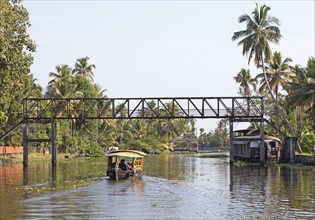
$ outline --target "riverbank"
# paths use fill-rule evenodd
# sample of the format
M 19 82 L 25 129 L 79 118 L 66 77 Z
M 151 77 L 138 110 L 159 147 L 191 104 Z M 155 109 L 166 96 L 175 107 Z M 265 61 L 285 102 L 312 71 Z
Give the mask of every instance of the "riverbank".
M 0 157 L 0 166 L 3 166 L 17 164 L 23 163 L 23 155 L 21 154 L 16 154 L 12 155 L 4 156 L 2 154 Z M 315 166 L 315 156 L 309 155 L 296 155 L 295 158 L 295 162 L 296 164 L 307 165 Z M 51 160 L 51 156 L 50 154 L 42 155 L 44 154 L 34 153 L 29 155 L 29 161 L 49 161 Z M 72 154 L 58 154 L 57 156 L 57 160 L 64 159 L 78 158 L 78 155 Z M 203 153 L 212 153 L 225 152 L 223 151 L 214 150 L 210 152 L 200 152 Z M 180 152 L 175 152 L 178 153 Z
M 314 165 L 315 167 L 315 156 L 300 155 L 296 155 L 295 162 L 296 163 L 304 165 Z
M 1 155 L 0 158 L 0 166 L 4 166 L 8 165 L 19 164 L 23 163 L 23 155 L 21 154 L 12 154 L 14 155 L 9 155 L 5 156 Z M 45 155 L 37 153 L 33 153 L 29 155 L 29 161 L 50 161 L 51 159 L 51 155 L 49 154 L 45 154 Z M 69 154 L 57 154 L 57 160 L 64 159 L 74 158 L 78 156 L 77 155 Z

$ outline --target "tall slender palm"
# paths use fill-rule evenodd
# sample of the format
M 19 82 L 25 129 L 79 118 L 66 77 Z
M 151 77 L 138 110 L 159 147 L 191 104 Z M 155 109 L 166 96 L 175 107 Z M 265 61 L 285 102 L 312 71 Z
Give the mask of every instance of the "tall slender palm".
M 276 103 L 278 103 L 278 94 L 280 88 L 286 88 L 286 85 L 290 82 L 295 79 L 295 74 L 291 71 L 292 67 L 289 65 L 292 60 L 291 58 L 286 58 L 282 61 L 282 56 L 280 52 L 275 52 L 273 55 L 272 61 L 266 64 L 265 69 L 266 74 L 268 82 L 270 86 L 270 88 L 274 94 L 275 95 Z M 265 75 L 262 73 L 256 76 L 257 79 L 261 78 L 260 85 L 261 85 L 259 91 L 261 92 L 265 90 L 267 90 L 267 84 L 265 79 Z M 276 105 L 276 109 L 277 123 L 279 123 L 279 107 L 280 106 Z
M 295 75 L 292 71 L 292 67 L 288 64 L 293 61 L 292 60 L 291 58 L 287 58 L 283 60 L 282 61 L 282 56 L 280 52 L 275 52 L 273 56 L 273 58 L 271 62 L 266 64 L 265 69 L 268 82 L 272 91 L 276 96 L 276 100 L 277 100 L 279 89 L 281 88 L 285 89 L 287 84 L 290 82 L 294 81 L 295 77 Z M 256 79 L 260 79 L 261 78 L 260 84 L 261 84 L 259 91 L 262 92 L 262 91 L 267 89 L 267 84 L 265 80 L 264 75 L 263 73 L 262 73 L 258 75 L 257 74 Z
M 251 74 L 249 69 L 245 70 L 247 69 L 242 68 L 238 74 L 234 78 L 234 80 L 238 83 L 240 83 L 240 94 L 246 97 L 248 97 L 251 95 L 251 91 L 250 86 L 252 86 L 254 91 L 255 90 L 256 90 L 257 79 L 251 77 Z
M 241 23 L 246 22 L 246 28 L 247 29 L 235 32 L 232 38 L 233 41 L 241 39 L 238 44 L 239 46 L 243 45 L 243 55 L 248 55 L 248 64 L 254 55 L 254 61 L 257 67 L 262 67 L 262 68 L 268 91 L 273 101 L 277 107 L 279 106 L 273 94 L 269 84 L 265 69 L 265 62 L 270 62 L 272 59 L 272 53 L 268 42 L 278 44 L 281 37 L 280 30 L 278 27 L 280 23 L 276 17 L 269 16 L 268 13 L 271 9 L 269 6 L 263 5 L 259 7 L 256 2 L 256 7 L 252 13 L 252 18 L 246 14 L 239 16 L 239 22 Z M 285 121 L 290 132 L 294 135 L 294 132 L 285 115 L 281 109 L 281 113 Z
M 93 74 L 93 69 L 95 69 L 95 65 L 93 64 L 89 65 L 88 63 L 89 57 L 85 57 L 77 59 L 76 64 L 75 62 L 75 67 L 73 71 L 73 74 L 76 75 L 81 75 L 85 78 L 90 80 L 93 81 L 94 73 Z

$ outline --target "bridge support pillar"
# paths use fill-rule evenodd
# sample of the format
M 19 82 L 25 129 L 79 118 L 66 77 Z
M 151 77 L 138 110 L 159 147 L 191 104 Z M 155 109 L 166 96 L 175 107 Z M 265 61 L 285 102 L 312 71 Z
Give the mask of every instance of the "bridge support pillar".
M 264 139 L 264 121 L 263 118 L 260 122 L 260 163 L 263 164 L 266 162 L 265 159 L 265 154 L 266 150 L 265 152 Z
M 23 166 L 26 167 L 28 166 L 28 122 L 26 121 L 23 128 Z
M 233 132 L 234 134 L 233 127 L 233 122 L 231 119 L 229 122 L 230 142 L 230 163 L 233 163 L 234 161 L 234 149 L 233 145 L 234 143 Z
M 57 161 L 57 157 L 56 142 L 56 124 L 55 120 L 52 121 L 51 130 L 52 131 L 51 138 L 51 145 L 52 147 L 51 151 L 52 155 L 52 166 L 56 166 Z

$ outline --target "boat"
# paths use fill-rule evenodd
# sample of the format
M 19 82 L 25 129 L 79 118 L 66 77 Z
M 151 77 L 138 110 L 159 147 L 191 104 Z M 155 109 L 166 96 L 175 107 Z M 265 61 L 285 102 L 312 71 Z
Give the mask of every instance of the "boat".
M 146 153 L 140 151 L 134 150 L 114 150 L 116 151 L 111 151 L 107 153 L 106 157 L 108 158 L 108 164 L 107 175 L 110 179 L 115 180 L 119 180 L 133 178 L 133 179 L 141 177 L 142 171 L 143 171 L 144 161 L 144 157 Z M 128 161 L 129 165 L 125 164 L 126 159 Z
M 234 159 L 252 162 L 260 162 L 260 130 L 249 130 L 245 129 L 243 130 L 239 130 L 234 132 L 233 143 Z M 265 134 L 264 137 L 265 159 L 267 160 L 278 161 L 282 155 L 280 155 L 282 148 L 282 144 L 281 140 L 276 137 Z

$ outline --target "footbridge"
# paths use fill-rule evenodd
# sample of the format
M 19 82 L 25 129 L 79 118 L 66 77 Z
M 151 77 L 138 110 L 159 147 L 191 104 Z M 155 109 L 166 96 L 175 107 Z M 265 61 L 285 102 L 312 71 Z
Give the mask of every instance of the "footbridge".
M 140 119 L 182 118 L 229 118 L 235 120 L 247 120 L 245 121 L 260 120 L 263 118 L 263 97 L 203 97 L 199 98 L 193 97 L 184 97 L 174 98 L 166 97 L 164 98 L 84 98 L 50 99 L 44 98 L 40 99 L 34 98 L 28 98 L 23 101 L 23 120 L 37 120 L 76 119 Z
M 264 129 L 264 108 L 263 97 L 171 97 L 149 98 L 109 98 L 105 97 L 103 98 L 29 98 L 23 100 L 23 109 L 19 123 L 3 135 L 0 139 L 2 139 L 20 125 L 23 124 L 23 162 L 26 167 L 28 163 L 28 143 L 35 140 L 28 139 L 28 123 L 51 123 L 52 134 L 51 138 L 44 141 L 50 141 L 52 146 L 52 164 L 56 165 L 56 120 L 66 119 L 70 120 L 85 119 L 164 119 L 184 118 L 205 119 L 213 118 L 220 119 L 225 118 L 229 119 L 230 125 L 230 132 L 231 160 L 233 160 L 233 151 L 232 147 L 233 141 L 233 122 L 260 122 L 260 135 L 263 145 Z M 264 152 L 262 149 L 260 159 L 264 160 Z

